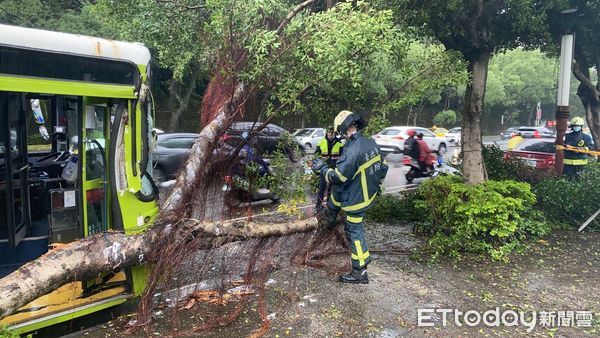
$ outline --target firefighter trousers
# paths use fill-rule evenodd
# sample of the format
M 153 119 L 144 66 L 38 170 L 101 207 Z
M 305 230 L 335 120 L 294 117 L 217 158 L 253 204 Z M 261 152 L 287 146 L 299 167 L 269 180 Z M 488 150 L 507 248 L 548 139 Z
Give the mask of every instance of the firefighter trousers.
M 575 178 L 579 176 L 581 172 L 585 167 L 585 165 L 570 165 L 567 164 L 563 165 L 563 175 L 568 178 Z
M 345 234 L 351 249 L 351 260 L 353 269 L 360 269 L 365 268 L 371 262 L 371 258 L 365 238 L 365 231 L 363 221 L 365 212 L 355 213 L 350 213 L 346 212 L 344 226 Z M 327 204 L 328 208 L 338 213 L 341 209 L 335 198 L 330 195 Z M 332 196 L 333 194 L 336 189 L 332 189 Z

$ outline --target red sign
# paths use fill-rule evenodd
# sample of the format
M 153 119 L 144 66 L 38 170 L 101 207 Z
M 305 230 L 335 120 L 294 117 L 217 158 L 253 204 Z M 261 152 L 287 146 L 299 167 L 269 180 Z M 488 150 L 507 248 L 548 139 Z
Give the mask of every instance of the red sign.
M 554 120 L 550 120 L 552 121 L 547 121 L 546 124 L 547 127 L 555 127 L 556 125 L 556 121 Z

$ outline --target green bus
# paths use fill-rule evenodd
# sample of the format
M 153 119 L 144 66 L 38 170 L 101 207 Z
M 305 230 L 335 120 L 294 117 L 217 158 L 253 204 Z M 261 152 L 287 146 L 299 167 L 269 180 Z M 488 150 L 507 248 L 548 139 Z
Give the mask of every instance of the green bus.
M 139 233 L 149 226 L 158 212 L 157 188 L 151 178 L 152 162 L 150 150 L 154 143 L 152 98 L 148 85 L 150 74 L 150 53 L 144 45 L 77 35 L 4 25 L 0 25 L 0 278 L 42 255 L 53 247 L 108 230 L 121 231 L 127 234 Z M 104 274 L 93 280 L 86 280 L 68 284 L 26 305 L 14 314 L 0 320 L 0 326 L 7 325 L 17 332 L 28 332 L 118 305 L 140 294 L 143 289 L 146 275 L 143 266 Z

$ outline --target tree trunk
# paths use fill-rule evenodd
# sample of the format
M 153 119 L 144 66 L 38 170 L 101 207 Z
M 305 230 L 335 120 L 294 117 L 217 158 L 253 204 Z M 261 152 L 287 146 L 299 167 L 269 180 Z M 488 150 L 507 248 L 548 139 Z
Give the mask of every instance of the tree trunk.
M 583 105 L 586 116 L 585 116 L 592 135 L 594 140 L 594 144 L 596 149 L 600 149 L 600 103 L 598 99 L 600 92 L 596 92 L 596 95 L 585 95 L 583 94 L 579 96 L 581 101 Z
M 465 105 L 463 113 L 462 136 L 463 176 L 467 184 L 476 184 L 484 181 L 484 167 L 482 153 L 482 135 L 481 122 L 484 105 L 484 99 L 488 67 L 491 54 L 488 52 L 483 52 L 477 57 L 468 61 L 468 69 L 471 80 L 466 87 L 465 98 Z
M 185 92 L 183 96 L 179 95 L 180 84 L 177 84 L 175 78 L 169 89 L 170 101 L 177 104 L 172 104 L 172 114 L 170 118 L 168 130 L 172 132 L 181 130 L 182 124 L 182 116 L 188 108 L 192 94 L 196 86 L 196 81 L 201 71 L 200 67 L 196 67 L 189 79 L 187 79 L 184 83 Z
M 589 66 L 579 60 L 583 58 L 579 53 L 575 53 L 576 62 L 573 68 L 573 72 L 575 76 L 580 82 L 577 93 L 583 105 L 586 116 L 585 116 L 589 127 L 593 137 L 596 149 L 600 149 L 600 81 L 597 81 L 595 85 L 592 81 Z M 596 67 L 600 66 L 598 63 Z
M 316 218 L 311 218 L 278 224 L 266 224 L 243 220 L 218 222 L 214 223 L 191 220 L 178 223 L 177 230 L 171 225 L 154 227 L 144 234 L 133 236 L 127 236 L 123 233 L 107 232 L 95 235 L 58 247 L 34 261 L 28 263 L 16 271 L 0 280 L 0 318 L 9 315 L 25 304 L 58 288 L 66 283 L 93 278 L 100 273 L 147 263 L 152 251 L 163 236 L 173 235 L 171 242 L 184 242 L 201 234 L 208 235 L 205 248 L 213 248 L 236 240 L 260 237 L 279 236 L 312 230 L 317 227 Z

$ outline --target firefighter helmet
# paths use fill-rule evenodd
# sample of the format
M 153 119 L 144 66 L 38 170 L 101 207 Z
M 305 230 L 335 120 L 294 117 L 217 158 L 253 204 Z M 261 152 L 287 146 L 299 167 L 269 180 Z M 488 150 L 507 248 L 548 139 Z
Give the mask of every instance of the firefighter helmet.
M 365 127 L 366 127 L 366 122 L 357 114 L 347 110 L 343 110 L 338 114 L 334 120 L 334 127 L 335 131 L 341 135 L 345 135 L 347 130 L 350 126 L 355 125 L 359 131 Z
M 576 116 L 571 119 L 570 124 L 573 126 L 577 125 L 578 126 L 583 126 L 584 124 L 584 119 L 582 117 Z

